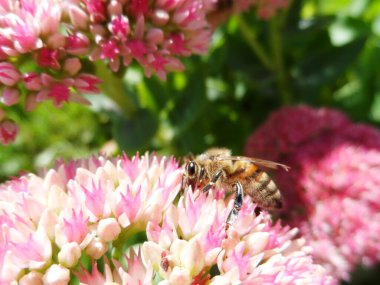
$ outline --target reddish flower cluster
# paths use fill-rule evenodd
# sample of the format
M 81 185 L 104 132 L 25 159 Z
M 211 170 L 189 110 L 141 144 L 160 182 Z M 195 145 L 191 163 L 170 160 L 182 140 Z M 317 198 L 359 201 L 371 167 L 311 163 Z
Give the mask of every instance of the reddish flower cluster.
M 303 235 L 307 238 L 314 249 L 314 256 L 339 277 L 347 279 L 356 264 L 372 265 L 380 261 L 380 202 L 378 198 L 380 194 L 380 131 L 365 125 L 352 123 L 340 112 L 328 109 L 314 109 L 304 106 L 284 108 L 273 114 L 248 140 L 245 153 L 250 156 L 257 156 L 283 162 L 292 167 L 289 173 L 278 172 L 277 180 L 287 202 L 284 214 L 292 225 L 299 226 Z
M 162 80 L 166 79 L 167 72 L 181 71 L 185 68 L 179 59 L 195 54 L 201 54 L 207 52 L 211 31 L 207 16 L 218 8 L 217 0 L 85 0 L 2 0 L 0 6 L 0 122 L 6 120 L 0 127 L 1 134 L 0 143 L 7 144 L 13 141 L 17 133 L 17 128 L 14 122 L 8 118 L 5 112 L 10 106 L 22 103 L 27 111 L 32 110 L 40 101 L 51 100 L 57 108 L 69 101 L 88 103 L 81 95 L 85 93 L 97 93 L 100 80 L 94 76 L 82 72 L 83 60 L 88 58 L 93 61 L 105 60 L 113 71 L 118 71 L 121 65 L 128 67 L 134 60 L 144 69 L 146 76 L 156 75 Z M 267 1 L 243 0 L 235 5 L 238 12 L 251 5 L 258 7 L 259 13 L 264 19 L 272 15 L 275 11 L 285 6 L 286 0 Z M 14 125 L 10 133 L 10 124 Z
M 147 77 L 153 73 L 165 80 L 167 72 L 184 70 L 179 58 L 206 52 L 211 33 L 206 20 L 206 12 L 212 7 L 203 0 L 158 1 L 136 0 L 129 1 L 121 0 L 27 0 L 19 1 L 5 0 L 0 2 L 0 88 L 1 92 L 0 121 L 7 121 L 0 125 L 0 129 L 2 133 L 0 142 L 6 144 L 13 141 L 17 131 L 9 132 L 9 124 L 16 124 L 8 118 L 5 112 L 9 106 L 25 102 L 25 110 L 30 111 L 40 102 L 51 99 L 57 108 L 66 102 L 71 101 L 88 103 L 81 95 L 85 93 L 97 93 L 100 81 L 97 77 L 82 72 L 83 59 L 98 60 L 106 60 L 113 71 L 117 71 L 120 65 L 129 66 L 134 59 L 144 68 Z

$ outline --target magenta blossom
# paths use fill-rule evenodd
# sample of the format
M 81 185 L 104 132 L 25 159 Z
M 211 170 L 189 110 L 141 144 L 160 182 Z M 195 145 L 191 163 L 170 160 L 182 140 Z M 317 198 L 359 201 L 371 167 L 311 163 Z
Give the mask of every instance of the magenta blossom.
M 380 179 L 378 174 L 380 170 L 380 132 L 372 127 L 360 124 L 353 124 L 340 112 L 328 109 L 314 109 L 305 106 L 285 108 L 273 114 L 248 140 L 246 147 L 246 155 L 264 157 L 280 161 L 291 166 L 291 171 L 285 174 L 278 171 L 277 180 L 286 201 L 286 209 L 283 214 L 291 224 L 300 227 L 301 232 L 306 238 L 314 249 L 314 256 L 340 278 L 348 279 L 355 265 L 360 264 L 370 266 L 380 262 L 380 229 L 378 225 L 380 220 L 380 212 L 379 191 Z
M 313 263 L 304 239 L 295 238 L 298 230 L 272 223 L 268 213 L 254 214 L 255 205 L 247 197 L 235 224 L 226 233 L 225 228 L 226 218 L 232 206 L 232 201 L 225 201 L 222 189 L 216 197 L 212 190 L 208 196 L 186 189 L 184 193 L 179 193 L 183 171 L 174 159 L 147 154 L 141 157 L 135 156 L 131 159 L 126 156 L 110 159 L 102 157 L 93 157 L 86 160 L 61 163 L 41 176 L 29 174 L 0 185 L 0 218 L 2 226 L 0 232 L 0 284 L 9 284 L 17 280 L 20 284 L 68 284 L 75 277 L 83 284 L 204 284 L 258 284 L 278 282 L 282 284 L 306 283 L 319 284 L 335 284 L 335 280 L 329 276 L 322 267 Z M 212 267 L 218 268 L 219 274 L 211 273 Z

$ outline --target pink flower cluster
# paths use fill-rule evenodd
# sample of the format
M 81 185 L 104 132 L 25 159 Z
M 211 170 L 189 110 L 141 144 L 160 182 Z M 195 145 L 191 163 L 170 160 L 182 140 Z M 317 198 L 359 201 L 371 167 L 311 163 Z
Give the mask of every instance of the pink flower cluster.
M 353 124 L 340 112 L 325 108 L 315 109 L 305 106 L 283 108 L 274 114 L 247 140 L 246 155 L 257 156 L 283 162 L 291 166 L 291 171 L 285 174 L 278 171 L 277 181 L 286 199 L 287 208 L 284 213 L 290 223 L 299 227 L 302 233 L 314 249 L 314 256 L 339 278 L 348 279 L 356 264 L 362 264 L 369 266 L 380 262 L 380 202 L 378 198 L 380 194 L 380 131 L 362 124 Z
M 294 239 L 298 230 L 272 223 L 269 213 L 253 214 L 256 206 L 247 196 L 235 225 L 226 232 L 225 227 L 227 216 L 233 205 L 233 201 L 226 202 L 220 193 L 206 195 L 188 191 L 180 199 L 178 205 L 171 205 L 165 214 L 162 223 L 149 222 L 147 228 L 148 241 L 143 244 L 142 249 L 144 258 L 150 262 L 154 269 L 164 280 L 160 284 L 285 284 L 303 283 L 308 284 L 335 284 L 335 280 L 326 275 L 325 271 L 321 266 L 313 264 L 311 257 L 303 239 Z M 211 267 L 217 267 L 218 275 L 213 276 L 210 271 Z
M 24 104 L 27 111 L 32 110 L 41 101 L 52 100 L 56 108 L 69 101 L 88 103 L 82 94 L 97 93 L 100 81 L 97 77 L 83 72 L 84 60 L 88 58 L 93 61 L 105 60 L 113 71 L 117 71 L 122 64 L 127 67 L 134 61 L 144 68 L 147 77 L 153 73 L 162 79 L 166 79 L 166 73 L 172 71 L 183 71 L 183 66 L 179 58 L 206 52 L 211 33 L 206 17 L 207 11 L 213 7 L 208 0 L 180 0 L 176 1 L 164 0 L 150 1 L 144 0 L 31 0 L 2 0 L 0 5 L 0 122 L 6 121 L 5 127 L 0 123 L 1 136 L 0 142 L 6 144 L 14 140 L 17 130 L 15 123 L 7 118 L 6 109 L 15 104 Z M 14 125 L 10 132 L 10 124 Z
M 109 160 L 103 157 L 94 157 L 78 162 L 62 163 L 40 176 L 29 174 L 0 185 L 0 284 L 49 284 L 67 284 L 74 278 L 85 284 L 154 284 L 218 284 L 293 284 L 297 283 L 312 284 L 335 284 L 335 280 L 327 275 L 321 266 L 314 264 L 303 239 L 295 239 L 298 230 L 272 223 L 270 216 L 263 212 L 258 216 L 254 214 L 255 205 L 247 198 L 237 221 L 226 234 L 225 229 L 226 217 L 232 206 L 232 201 L 226 202 L 222 197 L 223 192 L 210 193 L 208 196 L 187 190 L 176 199 L 180 189 L 182 170 L 174 159 L 147 154 L 141 157 L 136 156 L 130 159 L 126 156 Z M 146 241 L 135 239 L 142 233 L 146 235 Z
M 121 66 L 127 67 L 136 61 L 144 70 L 146 76 L 156 75 L 164 81 L 168 72 L 181 71 L 185 68 L 179 59 L 195 54 L 202 54 L 207 51 L 211 33 L 208 15 L 216 11 L 220 5 L 217 0 L 32 0 L 1 0 L 0 5 L 0 143 L 7 144 L 15 139 L 18 129 L 14 121 L 8 118 L 6 111 L 11 105 L 24 104 L 27 111 L 31 110 L 42 101 L 51 100 L 56 107 L 60 107 L 63 103 L 71 101 L 88 103 L 83 94 L 98 93 L 99 77 L 83 72 L 86 58 L 92 61 L 102 60 L 107 62 L 112 71 L 117 72 Z M 275 11 L 286 6 L 286 0 L 266 1 L 247 1 L 243 0 L 236 5 L 240 11 L 253 5 L 257 6 L 260 17 L 267 18 L 274 15 Z

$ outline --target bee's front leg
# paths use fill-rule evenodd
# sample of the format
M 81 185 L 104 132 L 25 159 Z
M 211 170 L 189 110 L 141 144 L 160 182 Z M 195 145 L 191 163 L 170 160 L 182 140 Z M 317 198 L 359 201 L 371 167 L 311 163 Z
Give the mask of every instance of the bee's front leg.
M 203 187 L 202 192 L 204 193 L 210 190 L 210 188 L 214 186 L 217 181 L 221 176 L 222 174 L 222 170 L 218 170 L 220 171 L 217 171 L 211 179 L 209 183 L 208 183 Z
M 229 214 L 226 222 L 226 226 L 225 230 L 227 231 L 230 225 L 231 225 L 236 221 L 239 212 L 243 203 L 243 188 L 240 182 L 237 182 L 234 186 L 236 187 L 235 198 L 234 202 L 234 206 L 230 213 Z

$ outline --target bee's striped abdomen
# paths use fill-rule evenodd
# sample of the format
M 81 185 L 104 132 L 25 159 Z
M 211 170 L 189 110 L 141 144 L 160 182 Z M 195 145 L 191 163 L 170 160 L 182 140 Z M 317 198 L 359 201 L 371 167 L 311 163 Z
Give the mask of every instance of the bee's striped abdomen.
M 260 206 L 264 208 L 282 208 L 281 196 L 280 192 L 277 186 L 267 173 L 262 171 L 256 171 L 252 176 L 251 186 L 253 188 L 248 192 L 254 201 Z

